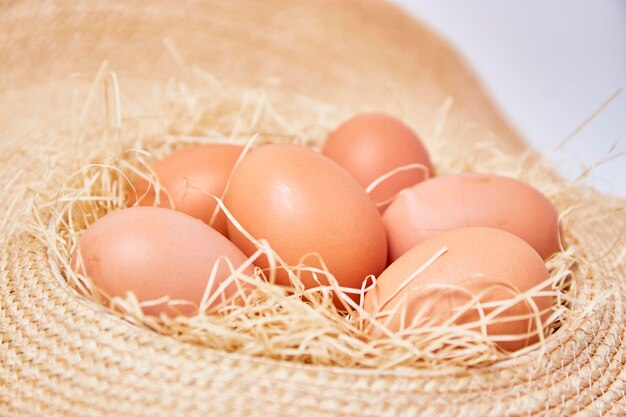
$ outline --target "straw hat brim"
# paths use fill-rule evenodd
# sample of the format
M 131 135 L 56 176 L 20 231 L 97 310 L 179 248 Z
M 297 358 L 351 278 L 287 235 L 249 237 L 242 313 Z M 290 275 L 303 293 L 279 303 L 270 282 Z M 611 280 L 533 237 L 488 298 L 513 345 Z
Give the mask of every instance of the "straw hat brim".
M 543 415 L 626 415 L 624 321 L 624 250 L 624 235 L 620 233 L 626 223 L 625 211 L 611 213 L 600 221 L 578 225 L 575 232 L 587 244 L 588 259 L 595 259 L 601 275 L 581 293 L 591 301 L 603 293 L 603 300 L 593 303 L 593 319 L 568 324 L 548 345 L 545 352 L 531 353 L 504 364 L 447 375 L 402 371 L 381 371 L 310 366 L 244 357 L 186 344 L 139 328 L 82 301 L 57 280 L 42 243 L 8 231 L 6 217 L 18 211 L 1 201 L 0 242 L 0 414 L 10 416 L 160 416 L 349 415 L 368 416 L 467 415 L 512 416 Z M 454 51 L 435 34 L 390 5 L 375 0 L 247 1 L 82 1 L 69 5 L 61 1 L 23 1 L 0 4 L 0 174 L 6 195 L 28 185 L 16 174 L 22 169 L 42 174 L 47 166 L 34 166 L 35 157 L 23 145 L 45 143 L 52 132 L 66 127 L 72 103 L 88 94 L 89 84 L 105 59 L 119 76 L 126 95 L 137 102 L 149 94 L 152 83 L 161 83 L 181 70 L 167 45 L 174 45 L 187 66 L 197 65 L 223 79 L 243 85 L 257 85 L 270 78 L 279 78 L 283 89 L 354 110 L 366 108 L 388 111 L 409 118 L 423 136 L 429 137 L 444 102 L 453 100 L 445 126 L 445 136 L 464 148 L 489 137 L 506 153 L 522 152 L 527 146 L 491 104 L 475 77 Z M 615 206 L 615 200 L 606 196 L 606 207 Z

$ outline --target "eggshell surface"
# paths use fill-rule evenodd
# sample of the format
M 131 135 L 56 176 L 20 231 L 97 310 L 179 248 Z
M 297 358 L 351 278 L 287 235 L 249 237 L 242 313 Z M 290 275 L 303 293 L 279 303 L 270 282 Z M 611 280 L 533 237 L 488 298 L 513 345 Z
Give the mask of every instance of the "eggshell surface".
M 234 166 L 243 149 L 241 146 L 220 144 L 207 144 L 194 146 L 178 151 L 155 163 L 153 169 L 161 185 L 168 192 L 160 191 L 158 207 L 171 208 L 171 201 L 175 209 L 199 219 L 208 224 L 221 233 L 226 235 L 226 217 L 220 210 L 212 224 L 210 224 L 213 213 L 217 206 L 216 200 L 210 194 L 220 197 L 223 192 Z M 155 206 L 156 194 L 154 185 L 142 178 L 138 178 L 133 184 L 138 197 L 143 197 L 140 202 L 140 206 Z M 129 205 L 135 204 L 135 193 L 131 191 Z
M 419 243 L 450 229 L 473 226 L 493 227 L 510 232 L 525 240 L 545 259 L 560 250 L 560 236 L 558 212 L 548 199 L 533 187 L 515 179 L 493 175 L 472 173 L 440 176 L 423 182 L 403 191 L 384 213 L 383 220 L 388 234 L 390 260 L 394 261 Z
M 349 172 L 365 189 L 381 176 L 391 172 L 395 169 L 413 164 L 422 164 L 425 169 L 413 169 L 399 172 L 388 178 L 372 189 L 370 196 L 379 206 L 382 212 L 389 204 L 384 202 L 391 199 L 401 190 L 418 183 L 434 175 L 434 171 L 428 152 L 414 131 L 400 120 L 388 115 L 380 113 L 364 113 L 351 118 L 330 133 L 323 148 L 322 153 L 336 162 Z
M 212 271 L 220 257 L 228 258 L 236 268 L 248 259 L 239 249 L 219 233 L 199 220 L 187 215 L 173 210 L 155 207 L 134 207 L 110 213 L 89 226 L 79 240 L 80 258 L 74 252 L 73 261 L 74 269 L 90 278 L 99 290 L 110 296 L 124 296 L 130 291 L 134 292 L 139 301 L 150 301 L 167 295 L 173 300 L 186 300 L 198 305 L 207 286 Z M 215 292 L 220 284 L 232 274 L 230 269 L 222 259 L 217 268 L 214 283 L 209 291 Z M 169 314 L 174 313 L 165 303 L 143 308 L 146 314 L 157 315 L 163 312 Z M 236 292 L 236 285 L 227 286 L 225 293 L 228 298 Z M 190 306 L 181 306 L 181 310 L 187 315 L 196 310 Z M 254 269 L 250 266 L 244 273 L 252 275 Z
M 371 200 L 356 181 L 334 162 L 314 151 L 298 146 L 286 144 L 268 144 L 251 151 L 241 162 L 233 173 L 230 187 L 225 199 L 226 206 L 244 229 L 257 239 L 267 240 L 276 253 L 289 265 L 302 264 L 313 267 L 322 267 L 315 254 L 320 255 L 329 269 L 342 286 L 359 288 L 367 275 L 380 273 L 386 266 L 387 246 L 385 231 L 380 215 Z M 257 248 L 229 221 L 228 228 L 230 239 L 249 256 Z M 277 270 L 277 284 L 289 285 L 290 281 L 284 270 Z M 318 286 L 310 273 L 304 273 L 301 278 L 306 287 Z M 263 268 L 269 267 L 267 258 L 263 257 L 255 264 Z M 328 283 L 322 279 L 322 284 Z
M 427 320 L 432 320 L 437 324 L 442 324 L 470 301 L 472 296 L 479 296 L 486 315 L 503 305 L 502 300 L 511 300 L 517 294 L 538 286 L 548 278 L 549 274 L 541 257 L 523 240 L 507 232 L 498 229 L 478 227 L 469 227 L 450 231 L 420 243 L 393 263 L 380 275 L 374 288 L 365 294 L 364 309 L 373 314 L 389 312 L 390 316 L 378 319 L 394 332 L 418 327 Z M 533 308 L 530 303 L 522 301 L 512 305 L 492 318 L 501 321 L 485 326 L 488 336 L 497 338 L 496 343 L 505 350 L 515 351 L 537 341 L 538 335 L 528 337 L 529 332 L 536 330 L 534 314 L 542 320 L 546 320 L 553 302 L 552 295 L 536 296 L 532 298 L 538 309 Z M 472 323 L 469 329 L 479 332 L 479 310 L 476 304 L 453 322 L 458 325 Z M 446 252 L 437 258 L 419 274 L 415 272 L 428 263 L 443 248 L 447 248 Z M 401 287 L 413 274 L 413 278 L 406 286 Z M 496 302 L 490 307 L 485 304 Z M 501 284 L 502 288 L 492 287 Z

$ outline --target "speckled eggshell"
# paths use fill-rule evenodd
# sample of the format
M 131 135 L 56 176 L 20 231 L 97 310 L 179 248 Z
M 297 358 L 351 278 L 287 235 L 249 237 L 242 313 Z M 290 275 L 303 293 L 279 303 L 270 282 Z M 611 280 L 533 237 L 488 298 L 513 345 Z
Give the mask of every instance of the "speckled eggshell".
M 227 257 L 237 268 L 248 259 L 238 248 L 222 235 L 201 221 L 183 213 L 168 209 L 155 207 L 134 207 L 107 214 L 88 227 L 78 242 L 82 264 L 74 253 L 72 263 L 76 271 L 89 277 L 99 289 L 109 296 L 124 296 L 132 290 L 140 301 L 147 301 L 166 296 L 173 300 L 186 300 L 198 305 L 207 286 L 211 272 L 220 257 Z M 217 290 L 219 284 L 231 275 L 229 267 L 221 260 L 211 291 Z M 144 313 L 154 315 L 161 313 L 175 314 L 165 303 L 144 308 Z M 225 295 L 230 298 L 237 289 L 234 284 L 226 288 Z M 185 314 L 191 314 L 195 310 L 190 306 L 179 306 Z M 254 270 L 250 266 L 245 272 L 251 276 Z
M 175 209 L 199 219 L 208 224 L 217 206 L 216 200 L 207 193 L 220 197 L 223 192 L 234 166 L 243 149 L 241 146 L 221 144 L 206 144 L 193 146 L 174 153 L 155 163 L 153 169 L 162 187 L 166 189 L 174 204 Z M 138 178 L 133 183 L 137 196 L 141 197 L 145 195 L 140 202 L 140 206 L 155 206 L 156 193 L 152 184 L 142 178 Z M 222 234 L 226 235 L 226 217 L 220 210 L 211 226 Z M 170 208 L 170 200 L 165 192 L 161 192 L 158 207 Z M 133 205 L 136 200 L 132 188 L 129 192 L 129 205 Z
M 342 124 L 335 130 L 330 133 L 322 150 L 323 154 L 336 162 L 345 169 L 366 189 L 374 180 L 398 168 L 412 164 L 423 164 L 428 174 L 421 170 L 409 170 L 400 172 L 385 180 L 371 191 L 370 196 L 378 205 L 382 213 L 388 205 L 382 203 L 393 198 L 400 190 L 418 183 L 434 175 L 434 170 L 428 152 L 414 131 L 400 120 L 391 116 L 380 113 L 364 113 L 355 116 Z
M 321 255 L 327 266 L 342 286 L 359 288 L 367 275 L 380 273 L 386 267 L 387 247 L 385 231 L 381 218 L 373 203 L 358 183 L 337 164 L 317 152 L 306 148 L 288 144 L 268 144 L 260 147 L 250 152 L 235 169 L 225 200 L 226 206 L 241 225 L 255 238 L 267 240 L 276 253 L 289 265 L 303 264 L 314 267 L 322 266 L 315 256 L 302 257 L 313 253 Z M 229 222 L 228 227 L 230 239 L 247 255 L 251 255 L 257 248 Z M 305 273 L 301 278 L 306 287 L 319 286 L 310 274 Z M 277 284 L 290 285 L 287 273 L 278 269 Z M 264 269 L 268 267 L 267 258 L 261 257 L 256 264 Z
M 510 233 L 494 228 L 470 227 L 449 231 L 422 242 L 403 255 L 386 269 L 378 278 L 376 286 L 365 294 L 364 307 L 370 314 L 388 313 L 387 317 L 378 319 L 394 332 L 419 327 L 419 320 L 432 320 L 438 325 L 450 318 L 456 308 L 466 305 L 472 295 L 477 296 L 483 291 L 495 284 L 502 284 L 508 288 L 515 289 L 520 293 L 542 284 L 550 276 L 543 260 L 525 241 Z M 553 300 L 552 295 L 532 297 L 538 308 L 533 310 L 528 303 L 521 301 L 505 310 L 495 317 L 506 321 L 488 325 L 486 329 L 488 336 L 500 338 L 496 342 L 503 350 L 515 351 L 537 341 L 538 336 L 528 337 L 529 329 L 536 330 L 535 322 L 531 315 L 535 311 L 542 311 L 541 320 L 547 319 Z M 490 289 L 481 299 L 481 304 L 514 298 L 514 294 L 503 289 Z M 469 310 L 456 320 L 455 324 L 476 323 L 479 318 L 478 309 L 474 308 Z M 401 289 L 403 283 L 438 253 L 443 248 L 448 249 Z M 434 288 L 434 286 L 452 285 L 452 288 Z M 472 331 L 480 331 L 480 326 L 470 326 Z M 493 307 L 484 309 L 486 315 L 493 311 Z M 425 309 L 424 314 L 416 319 L 421 309 Z M 379 331 L 371 333 L 375 336 L 381 336 Z
M 539 191 L 525 183 L 515 179 L 493 175 L 473 173 L 440 176 L 423 182 L 403 191 L 382 216 L 388 235 L 390 261 L 395 260 L 419 243 L 450 229 L 473 226 L 494 227 L 513 233 L 526 241 L 545 259 L 560 250 L 559 215 L 552 203 Z

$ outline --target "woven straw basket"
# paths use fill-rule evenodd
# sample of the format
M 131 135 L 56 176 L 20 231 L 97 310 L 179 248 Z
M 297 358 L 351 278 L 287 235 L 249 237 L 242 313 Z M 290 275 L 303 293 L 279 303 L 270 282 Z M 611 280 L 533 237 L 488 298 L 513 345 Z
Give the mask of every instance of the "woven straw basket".
M 443 374 L 404 370 L 386 371 L 315 366 L 245 357 L 180 342 L 140 328 L 81 300 L 54 277 L 44 244 L 30 237 L 26 228 L 12 227 L 17 222 L 28 224 L 30 214 L 9 203 L 12 196 L 42 180 L 47 165 L 28 145 L 66 146 L 55 132 L 65 129 L 75 95 L 88 95 L 91 80 L 104 60 L 116 71 L 128 97 L 125 109 L 140 108 L 152 85 L 162 83 L 177 70 L 162 41 L 174 42 L 186 62 L 240 85 L 254 85 L 273 76 L 280 79 L 284 89 L 351 110 L 364 104 L 408 117 L 414 125 L 429 132 L 441 104 L 449 96 L 455 100 L 445 125 L 446 137 L 466 149 L 489 132 L 503 151 L 512 154 L 525 150 L 525 144 L 498 114 L 460 58 L 434 34 L 389 5 L 374 0 L 242 1 L 47 1 L 8 1 L 0 3 L 0 182 L 3 191 L 0 203 L 0 408 L 1 416 L 398 416 L 626 416 L 626 351 L 624 301 L 626 272 L 623 230 L 626 225 L 624 210 L 614 210 L 596 221 L 576 223 L 572 232 L 584 246 L 583 255 L 594 262 L 596 276 L 576 296 L 592 310 L 585 320 L 567 322 L 548 343 L 546 349 L 490 366 Z M 605 195 L 594 209 L 598 212 L 623 203 Z

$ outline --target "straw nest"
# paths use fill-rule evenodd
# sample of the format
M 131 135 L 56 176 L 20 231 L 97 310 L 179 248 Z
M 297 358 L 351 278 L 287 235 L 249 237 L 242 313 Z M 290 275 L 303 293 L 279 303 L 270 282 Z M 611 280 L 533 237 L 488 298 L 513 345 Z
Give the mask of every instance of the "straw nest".
M 116 0 L 81 2 L 73 9 L 55 3 L 26 1 L 0 4 L 0 62 L 7 63 L 0 75 L 0 261 L 0 416 L 201 416 L 212 415 L 239 416 L 626 416 L 626 349 L 624 320 L 626 219 L 623 201 L 598 193 L 580 181 L 565 183 L 534 153 L 512 156 L 524 146 L 483 96 L 479 85 L 459 60 L 435 35 L 385 4 L 373 0 L 292 2 L 284 0 L 180 3 L 155 0 L 130 3 Z M 88 282 L 68 269 L 68 258 L 82 229 L 107 212 L 124 206 L 128 175 L 150 175 L 150 163 L 178 148 L 197 143 L 221 141 L 258 144 L 279 141 L 319 147 L 327 131 L 364 104 L 392 112 L 412 124 L 425 139 L 439 172 L 481 171 L 514 176 L 536 186 L 554 202 L 562 216 L 565 251 L 549 261 L 554 307 L 539 344 L 512 355 L 496 350 L 489 338 L 430 328 L 414 340 L 375 342 L 363 336 L 361 314 L 338 315 L 329 302 L 329 290 L 323 288 L 306 295 L 306 303 L 259 281 L 247 305 L 175 320 L 143 317 L 134 299 L 95 300 Z M 238 88 L 221 81 L 225 76 L 257 88 Z M 162 39 L 171 36 L 182 52 L 165 42 L 170 53 L 163 52 Z M 257 317 L 254 310 L 277 320 L 274 328 Z M 284 82 L 257 83 L 260 78 L 278 75 Z M 219 78 L 195 69 L 194 65 L 210 68 Z M 441 349 L 444 343 L 462 345 L 463 349 Z M 111 59 L 111 67 L 97 65 L 105 58 Z M 178 80 L 163 81 L 178 71 Z

